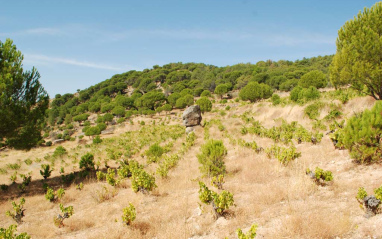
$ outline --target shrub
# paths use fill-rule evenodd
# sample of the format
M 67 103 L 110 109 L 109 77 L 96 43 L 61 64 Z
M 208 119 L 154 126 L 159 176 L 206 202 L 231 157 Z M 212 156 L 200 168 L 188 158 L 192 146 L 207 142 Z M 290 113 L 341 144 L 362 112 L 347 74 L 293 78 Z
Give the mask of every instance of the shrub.
M 302 76 L 299 82 L 299 86 L 304 87 L 302 88 L 307 88 L 312 86 L 318 89 L 318 88 L 322 88 L 326 87 L 328 81 L 326 76 L 323 72 L 318 70 L 314 70 L 307 73 Z
M 219 85 L 214 89 L 216 90 L 213 92 L 221 97 L 228 92 L 228 86 L 225 84 L 221 84 Z
M 102 123 L 98 123 L 96 127 L 98 127 L 100 131 L 102 131 L 106 129 L 107 127 L 107 125 L 105 123 L 101 122 Z
M 182 109 L 188 106 L 190 106 L 194 104 L 194 97 L 191 95 L 187 94 L 187 95 L 180 97 L 182 98 L 177 99 L 175 106 L 177 108 Z
M 80 184 L 76 185 L 76 189 L 80 191 L 82 190 L 84 186 L 82 182 Z
M 354 116 L 350 118 L 344 128 L 336 131 L 337 136 L 336 137 L 339 145 L 343 145 L 345 148 L 349 149 L 351 157 L 353 157 L 357 163 L 366 163 L 381 162 L 382 154 L 382 149 L 380 146 L 381 142 L 382 128 L 382 102 L 377 101 L 374 107 L 370 110 L 366 110 L 362 113 Z
M 311 104 L 306 107 L 305 106 L 304 113 L 311 119 L 318 119 L 316 118 L 320 116 L 320 110 L 323 106 L 323 103 L 321 102 L 316 102 Z
M 75 178 L 75 177 L 74 173 L 71 173 L 67 175 L 61 175 L 61 179 L 62 183 L 66 184 L 70 184 Z
M 74 214 L 73 206 L 64 207 L 63 204 L 60 204 L 60 209 L 62 213 L 62 215 L 60 214 L 57 215 L 59 216 L 54 217 L 54 224 L 58 227 L 63 227 L 64 225 L 63 223 L 64 219 L 69 218 Z
M 114 169 L 108 168 L 107 170 L 107 174 L 105 175 L 106 179 L 107 182 L 112 186 L 117 186 L 115 185 L 119 184 L 119 180 L 116 180 L 115 177 L 115 173 Z
M 155 177 L 147 173 L 147 172 L 140 168 L 135 168 L 133 169 L 132 170 L 132 188 L 134 192 L 136 192 L 140 191 L 144 193 L 146 193 L 153 190 L 153 189 L 157 187 L 157 186 L 155 183 Z
M 97 135 L 93 140 L 93 144 L 99 144 L 103 142 L 101 141 L 103 141 L 99 135 Z
M 209 90 L 205 90 L 199 95 L 202 97 L 211 97 L 211 92 Z
M 297 102 L 299 100 L 299 96 L 300 92 L 302 89 L 302 87 L 298 86 L 296 87 L 294 87 L 290 93 L 290 99 L 295 102 Z
M 45 198 L 51 202 L 54 202 L 60 199 L 62 199 L 62 198 L 65 194 L 65 190 L 62 188 L 58 189 L 55 193 L 53 189 L 48 187 L 45 195 Z
M 80 169 L 89 170 L 87 171 L 94 169 L 94 158 L 93 154 L 89 153 L 86 154 L 82 156 L 80 161 L 79 164 Z
M 320 98 L 320 92 L 314 87 L 312 86 L 308 88 L 303 88 L 299 93 L 298 98 L 300 102 L 305 102 Z
M 18 235 L 14 233 L 17 229 L 17 226 L 15 225 L 11 225 L 7 228 L 0 228 L 0 238 L 9 239 L 28 239 L 32 238 L 26 233 L 22 233 Z
M 279 105 L 281 103 L 281 99 L 279 95 L 277 94 L 273 94 L 271 98 L 272 104 L 275 105 Z
M 274 156 L 284 165 L 286 165 L 291 161 L 301 156 L 301 153 L 296 151 L 297 150 L 295 146 L 293 144 L 292 146 L 288 148 L 282 147 L 275 145 L 274 145 L 269 148 L 266 148 L 265 151 L 267 155 L 269 158 L 273 155 Z
M 202 97 L 196 101 L 196 104 L 200 106 L 200 108 L 203 113 L 206 112 L 210 112 L 212 108 L 212 104 L 210 100 L 206 97 Z
M 40 170 L 41 177 L 42 175 L 44 179 L 46 179 L 51 176 L 51 172 L 54 170 L 50 169 L 50 165 L 48 164 L 42 164 L 41 166 L 42 170 Z
M 14 220 L 19 224 L 22 222 L 22 218 L 25 216 L 24 213 L 25 209 L 23 209 L 23 205 L 25 204 L 25 199 L 21 197 L 20 202 L 18 205 L 15 201 L 12 201 L 13 212 L 9 211 L 6 211 L 6 215 L 10 217 Z
M 79 122 L 86 121 L 88 119 L 89 115 L 90 114 L 80 114 L 82 115 L 78 115 L 74 117 L 73 116 L 73 121 L 77 121 Z
M 256 237 L 257 233 L 257 228 L 258 226 L 254 224 L 253 224 L 250 229 L 247 233 L 248 234 L 244 234 L 240 228 L 236 230 L 236 231 L 238 238 L 239 239 L 252 239 Z
M 86 129 L 85 134 L 85 135 L 90 137 L 91 135 L 94 138 L 95 135 L 99 135 L 101 132 L 100 128 L 96 126 L 92 127 L 90 127 Z
M 233 194 L 227 191 L 223 191 L 219 194 L 210 190 L 209 189 L 203 182 L 199 182 L 200 189 L 199 190 L 199 198 L 203 203 L 207 204 L 211 204 L 215 213 L 216 218 L 223 215 L 225 210 L 234 205 L 234 203 Z
M 53 154 L 53 157 L 60 157 L 66 154 L 67 154 L 67 150 L 62 146 L 58 146 L 55 150 Z
M 359 188 L 356 198 L 362 208 L 365 210 L 366 214 L 365 216 L 368 218 L 382 212 L 382 210 L 380 207 L 382 199 L 382 186 L 374 190 L 375 195 L 368 196 L 366 191 L 363 187 Z
M 48 141 L 44 144 L 47 146 L 52 146 L 52 142 L 50 141 Z
M 161 157 L 164 152 L 164 150 L 160 145 L 156 143 L 156 144 L 151 145 L 149 149 L 147 150 L 145 154 L 148 156 L 151 162 L 155 162 Z
M 270 86 L 262 83 L 260 84 L 256 82 L 251 82 L 246 85 L 246 86 L 242 88 L 239 94 L 239 97 L 243 100 L 248 100 L 253 103 L 261 99 L 267 99 L 271 97 L 272 95 L 272 90 Z
M 326 182 L 329 182 L 333 180 L 333 176 L 331 171 L 326 171 L 318 167 L 317 166 L 314 172 L 314 173 L 308 168 L 307 167 L 306 174 L 308 175 L 318 184 L 322 184 Z
M 24 161 L 26 165 L 30 165 L 34 162 L 32 160 L 28 158 L 29 159 L 24 160 Z
M 129 202 L 129 206 L 123 209 L 123 213 L 122 218 L 123 222 L 127 224 L 125 225 L 130 225 L 132 221 L 134 221 L 136 217 L 136 211 L 134 206 L 130 203 Z
M 219 189 L 223 189 L 223 185 L 225 181 L 224 180 L 224 175 L 220 174 L 220 175 L 212 177 L 211 182 L 211 184 L 218 188 Z
M 223 159 L 227 153 L 227 150 L 221 140 L 209 140 L 206 144 L 202 145 L 201 149 L 201 153 L 197 155 L 198 160 L 200 164 L 202 164 L 201 168 L 200 166 L 201 171 L 210 177 L 217 176 L 225 173 L 225 164 Z

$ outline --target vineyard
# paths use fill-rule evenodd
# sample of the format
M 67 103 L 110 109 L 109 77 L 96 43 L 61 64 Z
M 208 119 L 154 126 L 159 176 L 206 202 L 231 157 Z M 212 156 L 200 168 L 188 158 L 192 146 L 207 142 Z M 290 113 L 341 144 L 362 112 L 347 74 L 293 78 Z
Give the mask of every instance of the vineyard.
M 194 127 L 194 132 L 186 134 L 179 110 L 147 116 L 138 115 L 116 125 L 113 134 L 83 137 L 57 145 L 33 148 L 29 151 L 3 150 L 0 154 L 0 179 L 2 183 L 0 195 L 0 223 L 8 233 L 33 238 L 236 238 L 353 238 L 382 237 L 379 227 L 381 220 L 379 204 L 372 210 L 366 199 L 374 193 L 377 201 L 381 196 L 380 147 L 377 141 L 366 142 L 370 147 L 365 152 L 361 139 L 374 132 L 379 135 L 380 125 L 380 104 L 370 97 L 332 91 L 322 92 L 320 98 L 296 103 L 288 96 L 275 97 L 255 103 L 233 99 L 213 102 L 211 111 L 204 112 L 201 126 Z M 357 137 L 349 137 L 357 127 L 367 124 L 371 114 L 374 131 L 361 130 Z M 345 103 L 341 100 L 345 94 L 352 95 Z M 315 103 L 313 118 L 308 107 Z M 82 128 L 74 128 L 79 134 Z

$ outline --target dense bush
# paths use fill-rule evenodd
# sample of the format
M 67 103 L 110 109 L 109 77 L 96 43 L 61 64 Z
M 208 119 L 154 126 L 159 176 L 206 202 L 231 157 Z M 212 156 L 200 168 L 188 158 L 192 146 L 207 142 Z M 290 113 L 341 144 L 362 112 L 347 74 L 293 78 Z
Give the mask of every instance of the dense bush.
M 277 94 L 273 94 L 271 98 L 272 104 L 275 105 L 279 105 L 281 103 L 281 99 L 279 95 Z
M 295 87 L 291 92 L 290 95 L 290 99 L 295 102 L 302 103 L 303 103 L 320 98 L 320 92 L 314 87 L 312 86 L 308 88 Z
M 270 86 L 262 83 L 260 84 L 256 82 L 251 82 L 246 85 L 246 86 L 242 88 L 239 94 L 239 97 L 243 100 L 248 100 L 251 102 L 255 102 L 261 99 L 267 99 L 271 97 L 272 95 L 272 90 Z
M 132 174 L 132 179 L 131 177 L 132 184 L 132 188 L 134 192 L 136 192 L 140 191 L 144 193 L 146 193 L 153 190 L 153 189 L 157 187 L 156 183 L 155 182 L 155 177 L 149 174 L 141 168 L 139 168 L 133 167 L 135 168 L 131 168 Z
M 199 95 L 202 97 L 211 97 L 211 92 L 209 90 L 205 90 Z
M 99 144 L 103 142 L 101 141 L 103 141 L 99 135 L 97 135 L 93 140 L 93 144 Z
M 86 154 L 82 156 L 80 161 L 79 164 L 79 168 L 82 169 L 86 170 L 90 170 L 94 169 L 94 165 L 95 165 L 94 161 L 94 157 L 93 154 L 89 153 Z
M 333 176 L 331 171 L 324 170 L 318 167 L 317 166 L 314 172 L 307 168 L 306 173 L 308 175 L 312 177 L 317 184 L 321 184 L 324 182 L 329 182 L 333 180 Z
M 62 146 L 58 146 L 53 153 L 53 156 L 56 157 L 60 157 L 66 154 L 67 154 L 67 150 Z
M 144 153 L 149 157 L 150 161 L 155 162 L 161 157 L 164 152 L 164 150 L 160 145 L 156 143 L 156 144 L 151 145 L 147 151 Z
M 90 114 L 80 114 L 82 115 L 78 115 L 74 117 L 73 116 L 73 121 L 77 121 L 79 122 L 86 121 L 88 119 L 89 115 Z
M 304 111 L 305 115 L 306 115 L 311 119 L 317 119 L 320 115 L 320 110 L 323 106 L 323 103 L 321 102 L 316 102 L 311 104 L 306 107 L 305 107 Z
M 370 110 L 366 110 L 362 113 L 356 115 L 350 118 L 343 129 L 338 130 L 337 135 L 338 144 L 342 145 L 350 151 L 350 155 L 354 158 L 356 162 L 361 163 L 366 163 L 381 162 L 382 154 L 382 150 L 381 146 L 382 140 L 382 102 L 377 101 L 374 107 Z
M 206 97 L 202 97 L 196 101 L 196 104 L 200 106 L 201 111 L 204 113 L 204 112 L 208 112 L 211 111 L 212 107 L 212 102 Z
M 312 86 L 318 89 L 318 88 L 322 88 L 326 87 L 328 81 L 326 76 L 323 72 L 318 70 L 314 70 L 307 73 L 302 76 L 299 82 L 299 86 L 303 87 L 304 88 L 308 88 Z

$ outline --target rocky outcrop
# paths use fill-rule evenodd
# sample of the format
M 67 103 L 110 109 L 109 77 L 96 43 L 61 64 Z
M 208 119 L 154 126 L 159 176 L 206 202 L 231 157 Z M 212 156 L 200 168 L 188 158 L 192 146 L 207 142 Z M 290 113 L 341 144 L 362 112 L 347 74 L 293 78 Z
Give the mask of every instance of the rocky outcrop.
M 188 107 L 183 113 L 182 117 L 183 121 L 183 123 L 186 127 L 190 127 L 200 125 L 202 119 L 200 107 L 199 105 L 195 105 Z

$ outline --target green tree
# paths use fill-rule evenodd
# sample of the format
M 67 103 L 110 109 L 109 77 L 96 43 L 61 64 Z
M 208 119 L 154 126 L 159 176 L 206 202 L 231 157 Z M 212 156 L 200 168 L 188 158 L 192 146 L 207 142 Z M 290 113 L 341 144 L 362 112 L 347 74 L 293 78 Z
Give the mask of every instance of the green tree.
M 366 93 L 378 100 L 382 99 L 382 76 L 381 65 L 382 39 L 381 35 L 382 29 L 382 20 L 381 16 L 382 8 L 382 2 L 378 2 L 370 8 L 365 8 L 363 12 L 360 11 L 355 18 L 346 22 L 338 32 L 337 44 L 337 50 L 330 68 L 330 78 L 332 83 L 336 88 L 343 85 L 351 84 L 353 88 Z
M 90 137 L 91 135 L 93 139 L 95 135 L 99 135 L 101 132 L 100 128 L 96 126 L 92 127 L 90 127 L 85 131 L 85 135 Z
M 34 146 L 42 139 L 41 134 L 42 124 L 49 102 L 49 97 L 47 93 L 39 82 L 40 75 L 34 67 L 31 71 L 23 71 L 23 64 L 22 66 L 23 57 L 22 53 L 18 51 L 12 40 L 7 39 L 4 43 L 0 41 L 0 141 L 5 138 L 10 146 L 21 149 L 29 149 Z
M 206 97 L 202 97 L 196 101 L 196 104 L 199 105 L 202 112 L 207 112 L 211 111 L 212 107 L 212 104 L 210 100 Z
M 222 96 L 228 92 L 228 88 L 226 84 L 222 84 L 218 85 L 215 89 L 214 93 L 218 95 L 222 98 Z
M 299 86 L 304 87 L 302 88 L 307 88 L 311 86 L 313 86 L 318 89 L 326 87 L 327 84 L 327 80 L 326 76 L 323 72 L 318 70 L 314 70 L 307 73 L 302 76 L 299 82 Z
M 199 95 L 202 97 L 211 97 L 211 92 L 209 90 L 205 90 Z
M 176 103 L 175 107 L 181 109 L 185 108 L 186 106 L 190 106 L 194 104 L 194 97 L 191 95 L 188 94 L 180 98 L 176 101 Z
M 112 111 L 112 114 L 117 116 L 118 117 L 124 116 L 125 114 L 125 108 L 123 106 L 119 106 L 119 104 L 117 107 L 116 105 Z
M 256 102 L 257 100 L 270 98 L 272 95 L 272 91 L 271 87 L 267 85 L 262 83 L 260 84 L 257 82 L 251 82 L 246 85 L 246 86 L 242 88 L 239 94 L 239 97 L 243 100 L 248 100 L 251 102 Z
M 137 99 L 136 99 L 134 103 L 136 107 L 144 107 L 148 108 L 152 110 L 155 110 L 155 108 L 160 106 L 165 100 L 165 97 L 163 93 L 155 91 L 152 91 L 145 94 L 141 97 Z
M 167 99 L 170 105 L 174 107 L 176 105 L 176 101 L 180 98 L 181 98 L 181 94 L 179 93 L 173 93 L 167 97 L 169 98 Z

